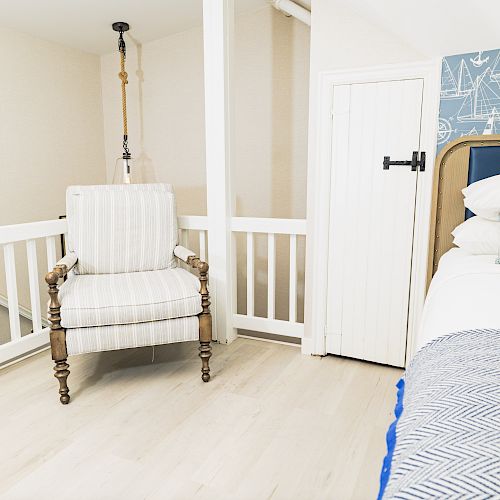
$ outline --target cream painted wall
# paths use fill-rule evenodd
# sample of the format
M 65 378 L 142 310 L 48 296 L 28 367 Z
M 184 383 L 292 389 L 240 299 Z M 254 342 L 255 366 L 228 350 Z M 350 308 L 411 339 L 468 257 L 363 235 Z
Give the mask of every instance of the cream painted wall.
M 233 188 L 236 198 L 237 215 L 272 217 L 305 217 L 305 183 L 307 152 L 308 76 L 309 56 L 309 28 L 292 18 L 287 18 L 269 5 L 262 9 L 236 17 L 234 71 L 234 157 Z M 129 140 L 132 153 L 143 160 L 141 164 L 146 166 L 146 181 L 171 182 L 176 188 L 179 214 L 206 214 L 204 151 L 203 35 L 200 27 L 142 45 L 127 37 Z M 118 76 L 119 66 L 118 53 L 102 56 L 101 61 L 107 176 L 112 177 L 116 158 L 121 154 L 121 101 Z
M 306 200 L 307 128 L 309 55 L 309 28 L 292 18 L 288 18 L 269 5 L 256 11 L 237 16 L 235 24 L 234 76 L 234 116 L 232 145 L 234 149 L 232 178 L 237 216 L 305 218 Z M 139 46 L 132 38 L 127 38 L 127 69 L 129 76 L 128 95 L 130 148 L 133 154 L 141 159 L 146 172 L 146 181 L 172 182 L 176 191 L 179 214 L 205 215 L 206 211 L 204 148 L 203 33 L 200 27 Z M 101 57 L 101 65 L 107 176 L 112 178 L 115 160 L 121 153 L 121 112 L 118 53 L 112 53 Z M 276 311 L 278 318 L 286 317 L 288 309 L 288 242 L 278 238 L 276 255 L 283 260 L 277 271 L 278 294 Z M 266 313 L 266 242 L 259 237 L 256 242 L 256 311 L 261 315 Z M 239 310 L 244 309 L 246 269 L 244 247 L 238 253 Z M 299 302 L 303 300 L 304 267 L 299 266 Z M 298 258 L 304 260 L 304 247 L 302 243 Z
M 405 63 L 427 59 L 427 57 L 407 44 L 401 39 L 374 23 L 352 12 L 347 8 L 329 0 L 312 0 L 310 70 L 308 173 L 308 181 L 312 184 L 315 175 L 317 134 L 316 117 L 319 104 L 317 92 L 320 72 L 397 63 Z M 306 300 L 305 309 L 306 322 L 305 337 L 311 337 L 311 304 Z M 306 296 L 308 296 L 307 290 L 314 285 L 311 281 L 313 261 L 309 260 L 306 270 Z M 314 197 L 309 192 L 307 214 L 313 214 Z M 308 234 L 314 234 L 314 216 L 308 220 Z M 314 237 L 307 240 L 307 252 L 312 254 L 312 247 L 315 243 Z
M 127 35 L 127 68 L 128 76 L 127 94 L 129 134 L 129 144 L 132 155 L 140 160 L 146 174 L 145 182 L 168 182 L 175 186 L 180 214 L 202 215 L 206 213 L 204 149 L 203 41 L 201 29 L 195 28 L 141 46 Z M 122 154 L 121 146 L 122 126 L 118 52 L 101 57 L 102 88 L 107 179 L 112 180 L 115 160 Z
M 0 45 L 2 56 L 2 77 L 0 81 L 0 225 L 54 219 L 65 212 L 65 190 L 68 185 L 100 183 L 105 181 L 104 150 L 99 57 L 3 28 L 0 33 Z M 25 250 L 22 245 L 16 245 L 16 254 L 20 304 L 29 308 L 29 295 L 27 283 Z M 46 270 L 44 242 L 39 242 L 39 266 L 41 276 Z M 5 295 L 4 273 L 0 271 L 0 295 Z M 3 262 L 0 256 L 0 265 L 3 270 Z
M 268 6 L 237 17 L 235 33 L 234 102 L 234 154 L 233 189 L 236 199 L 236 215 L 264 217 L 306 217 L 306 162 L 314 176 L 316 87 L 318 72 L 323 70 L 417 60 L 424 57 L 390 33 L 328 0 L 313 0 L 312 29 Z M 64 191 L 67 184 L 104 182 L 112 176 L 115 158 L 120 154 L 120 101 L 117 53 L 98 57 L 3 29 L 0 33 L 5 77 L 0 81 L 2 171 L 1 224 L 54 218 L 64 211 Z M 201 26 L 139 47 L 128 37 L 129 105 L 130 141 L 132 152 L 141 157 L 146 168 L 146 181 L 171 182 L 176 187 L 180 214 L 206 214 L 204 154 L 203 89 L 203 43 Z M 266 244 L 258 239 L 256 247 L 257 313 L 265 314 Z M 276 316 L 287 317 L 287 244 L 278 240 L 278 256 L 286 262 L 277 272 L 279 294 Z M 238 271 L 240 297 L 239 310 L 245 310 L 245 273 L 244 252 L 240 252 Z M 21 304 L 28 305 L 26 292 L 21 292 Z M 301 284 L 305 276 L 302 265 L 299 270 Z M 22 280 L 22 263 L 17 270 Z M 308 150 L 308 111 L 310 145 Z M 298 257 L 304 259 L 302 247 Z
M 99 57 L 6 29 L 0 29 L 0 46 L 2 50 L 2 77 L 0 81 L 0 152 L 2 175 L 0 206 L 0 225 L 26 222 L 56 218 L 65 212 L 65 189 L 68 184 L 104 182 L 104 153 Z

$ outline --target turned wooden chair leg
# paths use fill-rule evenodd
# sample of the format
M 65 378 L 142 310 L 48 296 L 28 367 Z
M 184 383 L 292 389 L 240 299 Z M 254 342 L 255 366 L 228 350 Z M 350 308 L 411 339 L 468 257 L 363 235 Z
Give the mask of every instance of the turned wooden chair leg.
M 199 316 L 199 338 L 200 342 L 199 353 L 202 363 L 202 380 L 207 383 L 210 379 L 210 373 L 209 360 L 212 354 L 211 342 L 212 338 L 212 319 L 209 308 L 210 304 L 207 286 L 208 272 L 208 264 L 204 262 L 199 262 L 198 267 L 200 274 L 201 287 L 200 292 L 202 300 L 202 307 L 203 309 Z
M 68 404 L 70 400 L 69 389 L 67 383 L 67 379 L 70 372 L 67 360 L 66 334 L 65 330 L 61 325 L 60 308 L 60 304 L 58 300 L 58 290 L 57 283 L 61 276 L 57 272 L 53 271 L 48 273 L 45 279 L 49 286 L 50 303 L 49 306 L 49 320 L 51 324 L 50 338 L 52 358 L 55 362 L 54 371 L 54 375 L 59 382 L 60 403 L 64 404 Z
M 63 404 L 68 404 L 70 400 L 69 389 L 67 383 L 67 378 L 70 372 L 69 369 L 69 365 L 66 360 L 56 361 L 54 368 L 54 376 L 58 379 L 60 388 L 59 386 L 60 402 Z
M 207 383 L 210 379 L 210 373 L 209 360 L 212 354 L 211 349 L 211 342 L 206 342 L 200 341 L 200 345 L 199 349 L 200 351 L 199 355 L 202 361 L 202 380 Z

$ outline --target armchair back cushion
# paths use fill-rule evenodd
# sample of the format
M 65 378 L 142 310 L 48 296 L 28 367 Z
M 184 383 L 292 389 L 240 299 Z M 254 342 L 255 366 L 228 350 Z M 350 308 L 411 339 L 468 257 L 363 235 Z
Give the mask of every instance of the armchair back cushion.
M 108 274 L 150 271 L 175 267 L 174 249 L 177 243 L 177 219 L 174 192 L 169 184 L 137 184 L 127 185 L 71 186 L 67 189 L 66 198 L 68 226 L 68 250 L 76 253 L 78 261 L 74 271 L 78 274 Z

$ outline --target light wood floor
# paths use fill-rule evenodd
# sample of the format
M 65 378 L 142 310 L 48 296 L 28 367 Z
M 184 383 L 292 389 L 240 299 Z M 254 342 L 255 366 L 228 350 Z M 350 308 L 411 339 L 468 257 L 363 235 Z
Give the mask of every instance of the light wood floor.
M 298 348 L 239 338 L 230 346 L 215 345 L 212 361 L 213 380 L 207 384 L 201 383 L 195 343 L 157 347 L 153 365 L 150 348 L 78 356 L 70 359 L 72 373 L 69 378 L 72 400 L 66 407 L 59 404 L 49 353 L 44 352 L 0 372 L 0 499 L 62 499 L 218 499 L 305 499 L 373 499 L 376 495 L 381 462 L 385 452 L 385 433 L 391 420 L 395 399 L 394 386 L 402 370 L 332 357 L 323 358 L 303 356 Z

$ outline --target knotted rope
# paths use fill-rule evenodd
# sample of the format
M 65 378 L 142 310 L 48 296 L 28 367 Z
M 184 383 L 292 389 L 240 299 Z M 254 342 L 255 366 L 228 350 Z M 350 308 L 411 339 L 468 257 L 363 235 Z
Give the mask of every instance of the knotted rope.
M 128 129 L 127 114 L 126 91 L 126 86 L 128 83 L 128 75 L 125 69 L 126 47 L 125 42 L 123 38 L 123 33 L 124 32 L 120 31 L 119 40 L 118 46 L 120 54 L 120 71 L 118 75 L 121 81 L 122 103 L 123 131 L 123 140 L 124 158 L 130 158 L 130 153 L 128 147 Z

